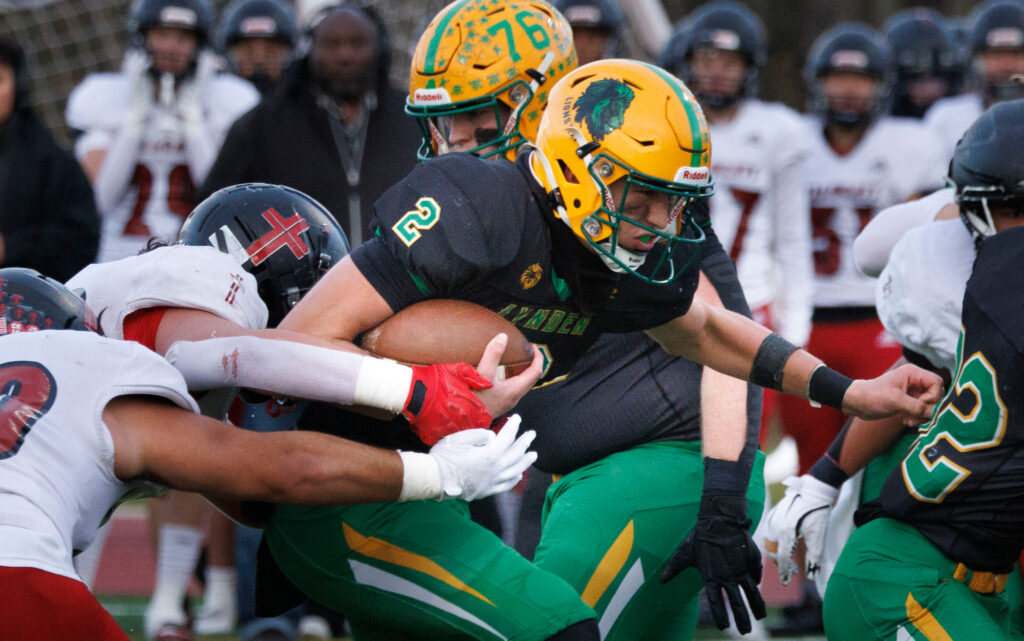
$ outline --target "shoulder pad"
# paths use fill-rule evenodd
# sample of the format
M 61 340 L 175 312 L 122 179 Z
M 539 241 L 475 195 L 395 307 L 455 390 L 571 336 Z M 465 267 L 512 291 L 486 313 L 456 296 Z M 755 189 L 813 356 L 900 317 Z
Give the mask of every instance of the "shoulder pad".
M 69 127 L 78 131 L 86 131 L 94 127 L 111 128 L 119 128 L 123 120 L 123 114 L 128 104 L 130 89 L 128 82 L 123 75 L 115 73 L 94 73 L 86 77 L 70 94 L 66 109 L 66 119 Z
M 154 307 L 190 308 L 209 312 L 248 329 L 263 329 L 267 324 L 268 310 L 258 294 L 255 278 L 240 267 L 234 259 L 212 247 L 175 245 L 115 261 L 90 265 L 66 282 L 69 288 L 82 290 L 105 335 L 122 339 L 124 321 L 133 311 Z
M 219 119 L 231 122 L 257 104 L 260 99 L 260 94 L 251 83 L 233 74 L 223 73 L 212 77 L 206 87 L 204 100 L 208 109 L 211 114 L 217 114 Z
M 375 204 L 375 213 L 384 240 L 407 265 L 417 264 L 427 269 L 444 268 L 438 261 L 457 259 L 468 269 L 489 270 L 509 264 L 520 249 L 526 218 L 535 207 L 530 188 L 523 173 L 511 162 L 483 160 L 461 153 L 442 156 L 418 165 L 409 175 L 386 192 Z

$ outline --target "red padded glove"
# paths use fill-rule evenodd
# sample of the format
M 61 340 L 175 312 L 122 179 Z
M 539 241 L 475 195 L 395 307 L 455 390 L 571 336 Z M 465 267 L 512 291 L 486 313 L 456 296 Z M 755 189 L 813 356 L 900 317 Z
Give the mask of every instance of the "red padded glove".
M 425 444 L 432 446 L 445 436 L 462 430 L 490 426 L 493 419 L 481 400 L 471 391 L 489 389 L 493 384 L 479 374 L 473 366 L 465 363 L 412 366 L 413 376 L 409 393 L 401 413 L 409 422 L 412 430 Z

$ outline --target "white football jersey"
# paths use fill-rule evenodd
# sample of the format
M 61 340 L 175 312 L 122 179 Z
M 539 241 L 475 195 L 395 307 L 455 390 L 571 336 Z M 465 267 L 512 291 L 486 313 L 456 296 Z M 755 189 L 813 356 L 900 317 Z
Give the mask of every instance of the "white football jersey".
M 962 221 L 957 219 L 937 222 L 909 230 L 896 245 L 876 284 L 876 301 L 879 317 L 889 333 L 903 345 L 924 356 L 934 365 L 955 372 L 957 343 L 961 326 L 962 302 L 967 281 L 971 274 L 975 257 L 973 238 Z
M 0 420 L 6 429 L 0 434 L 0 558 L 0 566 L 32 567 L 78 580 L 72 562 L 74 552 L 86 549 L 112 508 L 131 491 L 151 484 L 122 482 L 114 474 L 114 442 L 101 417 L 109 400 L 122 395 L 143 395 L 164 398 L 182 408 L 196 412 L 196 403 L 189 397 L 182 376 L 162 358 L 138 344 L 105 338 L 90 332 L 53 330 L 2 336 L 3 354 L 0 364 Z
M 172 106 L 167 106 L 156 100 L 142 135 L 139 151 L 127 191 L 111 211 L 102 211 L 102 232 L 98 261 L 103 262 L 137 254 L 152 236 L 172 243 L 176 238 L 182 222 L 195 205 L 197 187 L 206 177 L 192 175 L 186 148 L 185 132 Z M 75 152 L 80 161 L 90 150 L 110 150 L 125 117 L 131 97 L 129 80 L 125 75 L 114 73 L 90 74 L 69 96 L 66 115 L 69 127 L 84 134 L 76 141 Z M 230 125 L 259 101 L 259 94 L 248 82 L 227 73 L 212 77 L 206 86 L 202 99 L 208 127 L 218 149 Z
M 154 307 L 190 308 L 207 311 L 248 329 L 264 329 L 267 323 L 268 311 L 258 294 L 255 278 L 239 266 L 234 258 L 210 246 L 174 245 L 155 249 L 147 253 L 107 263 L 98 263 L 87 266 L 65 284 L 73 290 L 81 290 L 104 335 L 123 339 L 124 320 L 134 311 Z
M 941 98 L 932 105 L 924 115 L 923 122 L 933 130 L 943 143 L 943 157 L 947 164 L 951 160 L 956 144 L 966 131 L 984 111 L 984 105 L 981 95 L 976 93 L 970 93 Z
M 867 276 L 877 277 L 885 266 L 896 243 L 909 230 L 935 221 L 937 215 L 945 206 L 954 203 L 955 191 L 950 188 L 943 188 L 920 198 L 888 207 L 879 212 L 868 224 L 857 237 L 854 244 L 854 258 L 858 269 Z
M 878 211 L 941 185 L 948 166 L 948 160 L 942 160 L 939 143 L 930 130 L 917 121 L 883 116 L 870 127 L 858 145 L 846 155 L 839 155 L 828 144 L 818 122 L 813 146 L 806 165 L 806 178 L 810 192 L 815 272 L 815 307 L 874 306 L 874 281 L 859 272 L 853 260 L 853 244 L 857 235 Z
M 779 333 L 797 345 L 805 344 L 809 334 L 813 284 L 810 219 L 803 163 L 810 146 L 810 133 L 796 112 L 781 104 L 749 99 L 741 102 L 734 118 L 726 123 L 708 123 L 713 144 L 712 169 L 717 191 L 710 201 L 710 212 L 714 228 L 723 246 L 736 263 L 739 280 L 752 309 L 771 304 L 776 328 Z

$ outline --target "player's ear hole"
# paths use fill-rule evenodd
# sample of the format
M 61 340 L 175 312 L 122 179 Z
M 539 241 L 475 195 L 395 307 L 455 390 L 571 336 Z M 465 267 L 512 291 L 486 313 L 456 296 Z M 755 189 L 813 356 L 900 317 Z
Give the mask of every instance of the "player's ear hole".
M 566 182 L 573 184 L 579 184 L 579 182 L 570 168 L 566 165 L 564 161 L 558 159 L 558 164 Z

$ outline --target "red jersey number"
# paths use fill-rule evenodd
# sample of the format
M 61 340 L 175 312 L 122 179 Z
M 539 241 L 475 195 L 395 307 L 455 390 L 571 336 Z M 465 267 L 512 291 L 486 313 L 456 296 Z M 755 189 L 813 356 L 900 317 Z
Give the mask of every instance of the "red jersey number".
M 748 230 L 750 218 L 758 200 L 761 194 L 755 192 L 751 192 L 734 188 L 729 188 L 734 200 L 741 206 L 741 213 L 734 239 L 729 252 L 730 258 L 735 262 L 737 262 L 742 251 L 744 239 Z
M 831 226 L 832 219 L 836 211 L 836 208 L 811 207 L 812 223 L 812 239 L 815 270 L 818 275 L 829 276 L 833 275 L 839 271 L 840 259 L 841 240 Z M 855 209 L 859 223 L 859 230 L 863 230 L 874 214 L 874 209 L 870 207 L 860 207 Z
M 153 175 L 150 169 L 141 164 L 137 164 L 131 179 L 131 185 L 137 185 L 137 197 L 130 216 L 124 227 L 123 234 L 127 236 L 150 236 L 151 232 L 143 220 L 145 211 L 152 195 Z M 193 182 L 187 165 L 178 165 L 171 170 L 168 176 L 167 206 L 169 211 L 183 218 L 187 217 L 194 205 L 196 196 L 196 188 Z
M 39 363 L 27 361 L 17 361 L 0 365 L 0 461 L 13 456 L 18 452 L 33 425 L 51 408 L 56 397 L 56 383 L 51 373 Z

